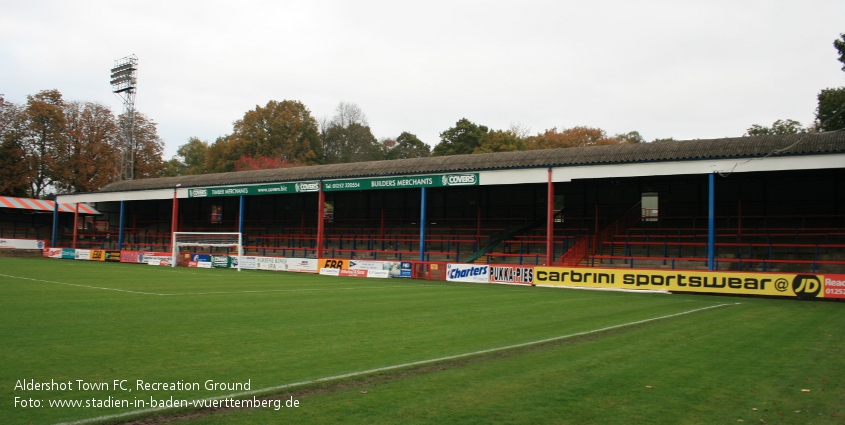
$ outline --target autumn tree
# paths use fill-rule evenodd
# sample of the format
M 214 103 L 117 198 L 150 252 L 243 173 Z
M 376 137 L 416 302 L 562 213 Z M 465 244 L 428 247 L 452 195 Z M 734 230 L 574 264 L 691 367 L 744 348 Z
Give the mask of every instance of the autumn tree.
M 57 90 L 46 90 L 31 96 L 27 96 L 27 103 L 24 114 L 27 124 L 27 133 L 24 139 L 24 145 L 31 173 L 31 188 L 30 194 L 37 198 L 43 197 L 48 189 L 57 177 L 56 159 L 64 148 L 65 141 L 65 128 L 64 103 L 61 93 Z
M 619 144 L 619 140 L 607 136 L 603 129 L 583 126 L 577 126 L 572 128 L 566 129 L 559 131 L 555 128 L 549 129 L 544 132 L 528 138 L 526 142 L 529 149 L 545 149 L 610 145 Z
M 158 135 L 157 130 L 157 124 L 152 120 L 136 110 L 134 114 L 133 132 L 134 148 L 132 165 L 134 179 L 140 179 L 158 177 L 163 173 L 165 166 L 162 158 L 164 150 L 164 144 Z M 119 117 L 119 123 L 124 124 L 128 120 L 128 116 L 122 113 Z
M 446 130 L 440 134 L 441 141 L 435 146 L 432 152 L 432 156 L 440 156 L 462 154 L 471 154 L 479 147 L 480 141 L 482 136 L 489 131 L 488 127 L 470 122 L 467 118 L 463 118 L 456 122 L 455 126 Z
M 381 142 L 384 159 L 399 159 L 427 157 L 431 155 L 431 148 L 423 142 L 414 134 L 407 132 L 403 132 L 395 139 L 386 139 Z
M 326 128 L 322 129 L 321 133 L 324 159 L 324 163 L 345 163 L 377 160 L 382 158 L 381 149 L 377 139 L 373 136 L 364 113 L 356 104 L 341 102 L 336 109 L 336 114 L 328 123 Z
M 281 102 L 269 101 L 265 107 L 259 106 L 245 113 L 243 118 L 234 123 L 232 134 L 228 137 L 235 159 L 245 155 L 253 157 L 279 157 L 293 164 L 309 165 L 320 163 L 322 156 L 322 151 L 317 123 L 309 111 L 301 102 L 286 100 Z
M 118 168 L 120 157 L 120 134 L 116 120 L 111 110 L 103 105 L 90 102 L 70 102 L 65 104 L 64 110 L 65 120 L 65 142 L 56 159 L 57 175 L 55 186 L 59 192 L 89 192 L 97 190 L 118 178 L 119 172 Z
M 482 135 L 479 141 L 479 144 L 472 153 L 482 153 L 505 152 L 527 150 L 525 140 L 519 137 L 516 133 L 511 130 L 498 130 L 488 132 Z
M 30 187 L 31 170 L 28 165 L 24 145 L 24 140 L 27 130 L 21 107 L 5 100 L 0 94 L 0 196 L 28 197 Z
M 242 171 L 268 169 L 285 168 L 294 166 L 292 163 L 280 157 L 254 157 L 245 155 L 234 162 L 234 171 Z

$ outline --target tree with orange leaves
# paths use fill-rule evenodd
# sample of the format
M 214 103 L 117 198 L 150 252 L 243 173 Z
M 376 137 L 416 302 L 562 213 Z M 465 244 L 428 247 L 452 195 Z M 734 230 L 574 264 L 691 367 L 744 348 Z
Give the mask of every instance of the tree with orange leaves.
M 0 196 L 8 196 L 25 197 L 29 195 L 31 171 L 28 166 L 24 146 L 24 138 L 26 130 L 26 124 L 22 117 L 21 108 L 13 103 L 6 101 L 0 94 Z
M 597 128 L 582 126 L 575 127 L 558 131 L 556 127 L 549 129 L 542 133 L 527 138 L 526 143 L 529 149 L 545 149 L 577 147 L 611 145 L 620 144 L 619 139 L 608 137 L 604 130 Z

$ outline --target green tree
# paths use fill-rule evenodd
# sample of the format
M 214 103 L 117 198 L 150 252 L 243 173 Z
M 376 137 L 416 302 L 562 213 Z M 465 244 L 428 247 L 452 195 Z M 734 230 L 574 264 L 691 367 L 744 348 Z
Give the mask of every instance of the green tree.
M 816 111 L 816 126 L 819 131 L 832 131 L 845 129 L 845 86 L 838 88 L 828 88 L 821 91 L 818 95 L 818 105 Z M 834 46 L 838 52 L 838 59 L 843 65 L 842 70 L 845 71 L 845 34 L 840 34 L 840 38 L 834 40 Z
M 65 148 L 65 129 L 66 121 L 63 110 L 64 104 L 61 93 L 57 90 L 46 90 L 31 96 L 27 96 L 27 103 L 24 113 L 27 124 L 27 134 L 24 146 L 31 171 L 31 196 L 38 198 L 45 196 L 48 189 L 58 176 L 56 160 Z
M 479 141 L 479 146 L 474 149 L 473 153 L 489 153 L 498 152 L 521 151 L 527 149 L 526 142 L 511 130 L 498 130 L 488 132 L 482 135 Z
M 187 167 L 177 156 L 173 156 L 170 160 L 165 161 L 163 165 L 164 165 L 161 175 L 164 177 L 171 177 L 184 175 L 184 172 Z
M 209 149 L 209 144 L 195 137 L 191 137 L 186 144 L 181 145 L 177 151 L 177 155 L 165 162 L 165 167 L 163 172 L 163 176 L 193 175 L 207 174 L 206 164 L 206 160 Z
M 115 117 L 110 109 L 103 105 L 90 102 L 70 102 L 65 104 L 64 113 L 66 119 L 64 148 L 56 160 L 58 181 L 54 184 L 59 192 L 88 192 L 95 191 L 118 178 L 118 166 L 120 158 L 120 134 Z
M 185 174 L 190 175 L 206 174 L 205 166 L 207 153 L 209 149 L 209 143 L 192 136 L 187 143 L 179 147 L 176 154 L 183 158 L 184 162 L 187 167 Z
M 6 196 L 25 197 L 29 196 L 31 173 L 24 148 L 24 140 L 27 129 L 21 107 L 5 100 L 0 94 L 0 196 Z
M 818 96 L 818 104 L 816 112 L 816 123 L 820 131 L 832 131 L 845 129 L 845 87 L 839 88 L 830 88 L 822 90 Z
M 206 157 L 205 168 L 207 172 L 212 173 L 230 172 L 234 170 L 234 163 L 242 156 L 238 154 L 236 147 L 236 142 L 229 136 L 224 136 L 218 138 L 214 143 L 210 145 Z
M 460 119 L 454 126 L 440 133 L 441 142 L 436 145 L 432 152 L 432 156 L 439 156 L 463 154 L 471 154 L 479 147 L 480 141 L 482 136 L 489 131 L 487 126 L 474 124 L 465 118 Z
M 408 132 L 403 132 L 394 140 L 388 140 L 393 143 L 390 147 L 384 150 L 384 155 L 385 159 L 399 159 L 414 158 L 429 157 L 431 154 L 431 148 L 423 142 L 415 135 Z M 381 143 L 384 147 L 387 140 Z
M 377 160 L 383 158 L 381 146 L 372 134 L 365 115 L 357 105 L 345 102 L 341 102 L 336 109 L 336 115 L 322 128 L 322 144 L 325 163 L 344 163 Z
M 843 64 L 842 70 L 845 71 L 845 34 L 840 34 L 840 38 L 834 40 L 834 46 L 837 50 L 839 54 L 838 60 Z
M 258 106 L 253 110 L 248 111 L 241 120 L 235 121 L 232 134 L 229 138 L 235 153 L 233 161 L 245 155 L 253 157 L 279 157 L 293 164 L 302 165 L 318 164 L 322 158 L 322 151 L 317 123 L 309 111 L 301 102 L 289 100 L 281 101 L 269 101 L 265 107 Z
M 335 124 L 331 125 L 324 134 L 325 158 L 325 163 L 346 163 L 376 160 L 381 159 L 381 154 L 380 147 L 377 140 L 372 134 L 370 127 L 356 123 L 353 123 L 345 127 Z
M 612 137 L 616 139 L 621 143 L 630 144 L 637 144 L 646 142 L 644 138 L 640 134 L 638 131 L 629 131 L 631 132 L 618 134 Z
M 767 127 L 755 124 L 748 128 L 744 136 L 780 135 L 790 134 L 807 133 L 809 129 L 802 127 L 801 123 L 795 120 L 789 119 L 784 120 L 776 120 L 771 127 Z

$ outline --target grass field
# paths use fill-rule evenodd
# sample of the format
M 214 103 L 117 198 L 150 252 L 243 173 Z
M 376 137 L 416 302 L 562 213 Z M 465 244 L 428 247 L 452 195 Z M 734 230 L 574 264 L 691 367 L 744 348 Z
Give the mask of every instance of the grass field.
M 731 423 L 845 424 L 845 304 L 775 299 L 624 293 L 390 279 L 361 279 L 272 272 L 193 269 L 63 260 L 0 258 L 0 424 L 118 423 L 140 419 L 178 424 L 275 423 L 448 423 L 698 424 Z M 234 394 L 237 399 L 259 400 L 269 407 L 222 409 L 176 408 L 150 411 L 151 400 L 205 400 Z M 126 407 L 51 407 L 49 403 L 124 401 L 134 404 Z M 156 389 L 151 383 L 199 384 L 199 389 Z M 249 383 L 249 388 L 205 389 L 207 383 Z M 15 387 L 33 380 L 53 386 L 42 391 Z M 21 400 L 39 400 L 41 407 L 21 407 Z M 70 381 L 72 389 L 54 388 Z M 138 380 L 152 385 L 138 388 Z M 285 407 L 293 399 L 299 407 Z

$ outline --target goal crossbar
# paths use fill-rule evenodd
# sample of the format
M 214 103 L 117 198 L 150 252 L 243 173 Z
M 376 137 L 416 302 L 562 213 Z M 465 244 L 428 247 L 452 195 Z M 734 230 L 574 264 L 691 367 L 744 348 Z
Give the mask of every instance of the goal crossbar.
M 181 247 L 233 247 L 237 249 L 237 271 L 241 270 L 243 252 L 242 235 L 240 232 L 173 232 L 172 235 L 173 246 L 171 264 L 174 268 L 179 263 L 177 262 Z

